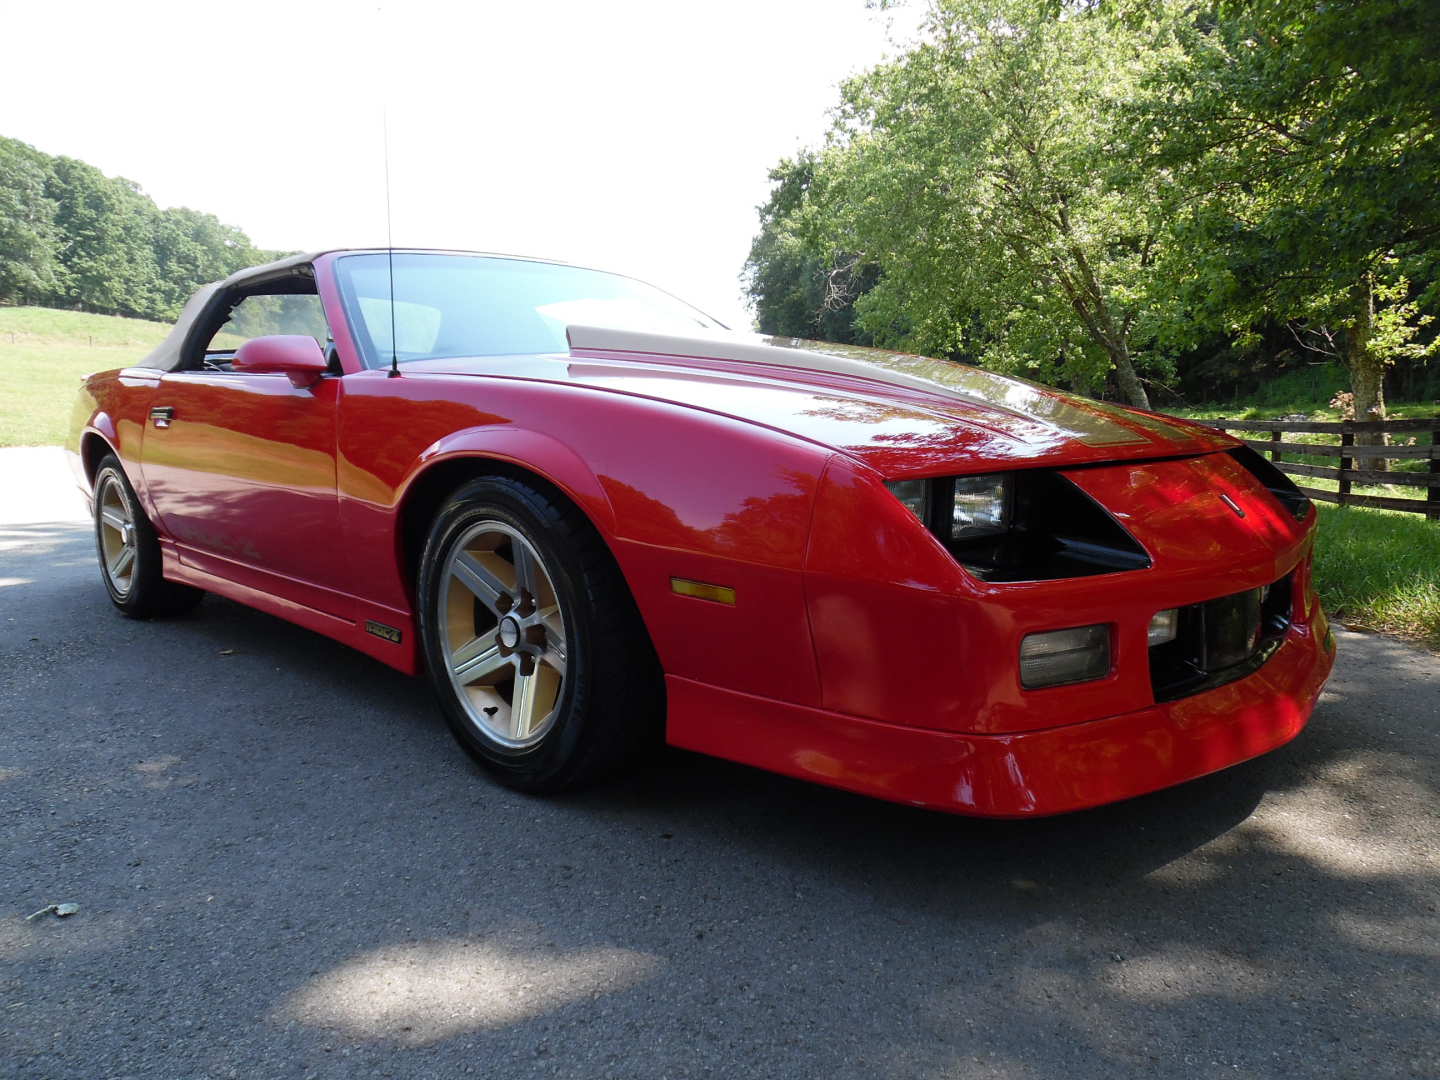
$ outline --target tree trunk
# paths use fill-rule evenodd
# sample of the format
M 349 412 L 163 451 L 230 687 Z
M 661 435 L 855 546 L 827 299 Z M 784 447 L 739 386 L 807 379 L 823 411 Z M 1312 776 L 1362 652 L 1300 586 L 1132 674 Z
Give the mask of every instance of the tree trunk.
M 1137 374 L 1126 345 L 1121 342 L 1107 344 L 1107 351 L 1116 370 L 1116 379 L 1129 404 L 1134 407 L 1149 410 L 1151 406 L 1147 393 Z
M 1376 354 L 1372 346 L 1372 333 L 1374 314 L 1373 284 L 1369 276 L 1357 289 L 1357 309 L 1353 326 L 1347 334 L 1345 359 L 1351 375 L 1354 414 L 1356 421 L 1385 420 L 1384 385 L 1384 359 Z M 1388 445 L 1388 438 L 1384 433 L 1358 432 L 1355 437 L 1356 445 Z M 1380 471 L 1386 470 L 1389 464 L 1382 458 L 1365 458 L 1360 461 L 1359 467 Z

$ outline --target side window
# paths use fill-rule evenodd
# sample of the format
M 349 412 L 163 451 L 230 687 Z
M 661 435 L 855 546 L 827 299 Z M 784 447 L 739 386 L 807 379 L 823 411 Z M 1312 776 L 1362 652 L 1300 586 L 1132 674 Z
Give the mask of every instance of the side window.
M 241 299 L 232 309 L 229 317 L 212 336 L 204 350 L 204 367 L 227 369 L 235 351 L 251 338 L 279 334 L 311 335 L 323 349 L 329 340 L 329 332 L 319 297 L 313 294 L 252 294 Z

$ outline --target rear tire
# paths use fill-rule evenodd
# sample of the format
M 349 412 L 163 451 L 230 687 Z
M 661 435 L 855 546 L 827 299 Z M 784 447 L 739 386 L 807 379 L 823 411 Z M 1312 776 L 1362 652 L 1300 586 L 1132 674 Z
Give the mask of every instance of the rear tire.
M 193 609 L 205 595 L 202 590 L 163 579 L 162 556 L 156 532 L 141 506 L 118 459 L 108 453 L 99 463 L 94 480 L 94 530 L 102 580 L 114 606 L 127 617 L 142 618 L 178 614 Z
M 534 793 L 551 793 L 583 785 L 612 772 L 659 739 L 663 715 L 663 683 L 653 647 L 626 583 L 604 542 L 587 519 L 557 492 L 520 478 L 493 476 L 476 479 L 460 487 L 438 511 L 422 555 L 418 585 L 421 642 L 432 686 L 456 740 L 502 784 Z

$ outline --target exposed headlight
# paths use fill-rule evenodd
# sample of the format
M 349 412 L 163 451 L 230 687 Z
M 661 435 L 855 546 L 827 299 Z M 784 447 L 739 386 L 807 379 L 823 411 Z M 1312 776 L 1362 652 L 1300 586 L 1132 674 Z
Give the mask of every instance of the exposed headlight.
M 997 582 L 1049 580 L 1140 569 L 1150 566 L 1148 554 L 1109 512 L 1067 477 L 1049 469 L 1023 469 L 1009 472 L 886 481 L 886 487 L 970 574 L 982 581 Z
M 1013 501 L 1011 477 L 1008 473 L 969 477 L 888 481 L 886 487 L 927 527 L 933 526 L 945 540 L 965 541 L 1003 533 L 1010 528 Z M 936 515 L 932 519 L 932 504 Z
M 1021 685 L 1028 690 L 1093 680 L 1106 676 L 1110 670 L 1110 628 L 1107 623 L 1025 635 L 1020 648 Z
M 1175 640 L 1178 632 L 1179 616 L 1179 609 L 1168 609 L 1157 613 L 1153 616 L 1148 628 L 1148 645 L 1154 646 L 1168 643 Z
M 929 512 L 928 507 L 931 482 L 927 480 L 899 480 L 886 482 L 886 486 L 898 500 L 920 520 L 922 524 L 928 524 Z
M 1006 474 L 955 478 L 950 525 L 951 539 L 964 540 L 1003 533 L 1009 528 L 1012 502 L 1010 477 Z

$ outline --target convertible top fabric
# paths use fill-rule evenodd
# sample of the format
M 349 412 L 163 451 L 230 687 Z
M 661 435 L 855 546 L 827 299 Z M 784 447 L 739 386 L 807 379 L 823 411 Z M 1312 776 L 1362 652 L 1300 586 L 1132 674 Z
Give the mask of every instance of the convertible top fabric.
M 204 285 L 196 291 L 185 305 L 170 333 L 146 358 L 134 366 L 168 371 L 176 370 L 180 365 L 184 343 L 195 323 L 208 313 L 213 303 L 221 303 L 223 294 L 233 287 L 247 284 L 309 264 L 325 252 L 312 252 L 293 255 L 262 265 L 241 270 L 221 281 Z

